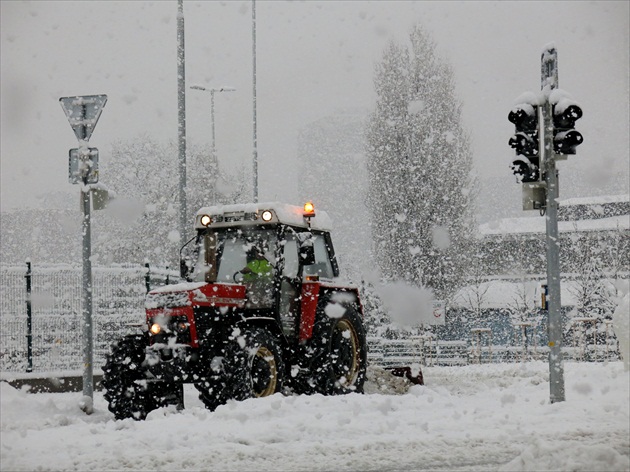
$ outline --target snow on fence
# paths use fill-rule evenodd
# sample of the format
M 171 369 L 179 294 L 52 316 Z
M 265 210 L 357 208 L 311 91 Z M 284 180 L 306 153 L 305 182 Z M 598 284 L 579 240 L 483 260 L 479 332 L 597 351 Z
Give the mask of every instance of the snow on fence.
M 31 331 L 32 365 L 29 365 L 26 277 L 28 267 L 0 267 L 0 372 L 13 372 L 83 369 L 82 348 L 82 268 L 63 266 L 33 267 L 31 276 L 32 288 L 31 298 L 32 316 Z M 178 275 L 165 269 L 157 269 L 146 266 L 93 267 L 94 367 L 98 369 L 103 365 L 111 344 L 124 335 L 137 331 L 137 324 L 144 322 L 144 297 L 149 288 L 179 281 Z M 548 350 L 545 346 L 508 346 L 496 345 L 474 336 L 461 340 L 440 340 L 434 334 L 399 340 L 368 338 L 368 357 L 370 362 L 385 367 L 403 366 L 418 363 L 422 365 L 465 365 L 470 363 L 513 362 L 536 359 L 547 360 Z M 618 346 L 609 344 L 607 332 L 605 343 L 590 342 L 585 335 L 563 349 L 566 358 L 581 361 L 619 360 Z
M 33 267 L 30 275 L 26 266 L 20 267 L 0 266 L 0 371 L 18 371 L 71 370 L 83 368 L 82 349 L 82 271 L 81 267 L 61 266 Z M 131 325 L 144 322 L 144 296 L 150 287 L 178 281 L 178 275 L 163 269 L 157 269 L 146 266 L 93 267 L 94 368 L 100 368 L 112 343 L 125 334 L 137 330 Z M 31 333 L 32 365 L 29 367 L 28 348 L 28 323 L 26 278 L 31 275 Z

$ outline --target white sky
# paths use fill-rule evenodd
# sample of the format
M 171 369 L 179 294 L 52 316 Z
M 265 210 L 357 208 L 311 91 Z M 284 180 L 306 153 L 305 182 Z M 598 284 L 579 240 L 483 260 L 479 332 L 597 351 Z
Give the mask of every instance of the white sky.
M 466 126 L 473 138 L 476 168 L 482 176 L 497 177 L 496 186 L 520 192 L 507 166 L 514 152 L 506 144 L 513 129 L 506 115 L 521 92 L 540 89 L 540 52 L 551 41 L 558 48 L 560 88 L 567 90 L 583 107 L 584 116 L 577 124 L 585 139 L 576 156 L 560 164 L 564 197 L 603 193 L 622 174 L 627 192 L 629 158 L 628 115 L 629 53 L 629 2 L 539 2 L 257 1 L 258 143 L 261 200 L 294 200 L 296 193 L 296 141 L 298 129 L 344 108 L 370 109 L 374 102 L 373 68 L 389 38 L 404 39 L 413 24 L 420 21 L 433 35 L 442 54 L 454 66 Z M 109 99 L 90 143 L 99 148 L 102 162 L 108 158 L 110 143 L 117 139 L 133 139 L 143 132 L 158 139 L 177 141 L 176 1 L 20 2 L 0 1 L 1 77 L 1 209 L 35 204 L 35 195 L 55 190 L 77 192 L 67 181 L 67 152 L 77 142 L 57 100 L 62 96 L 106 93 Z M 217 148 L 222 166 L 252 166 L 252 66 L 251 1 L 185 1 L 187 86 L 198 84 L 210 87 L 233 86 L 238 91 L 215 95 Z M 210 93 L 187 90 L 187 135 L 189 143 L 210 143 Z M 513 204 L 520 204 L 520 195 L 515 193 Z

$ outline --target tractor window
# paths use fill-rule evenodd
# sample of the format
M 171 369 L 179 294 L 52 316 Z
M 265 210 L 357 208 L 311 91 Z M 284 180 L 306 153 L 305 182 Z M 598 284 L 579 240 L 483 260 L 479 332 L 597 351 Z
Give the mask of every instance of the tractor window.
M 295 278 L 298 274 L 299 267 L 298 258 L 298 249 L 297 242 L 295 238 L 292 234 L 286 236 L 283 253 L 284 255 L 284 266 L 283 275 L 290 278 Z
M 246 267 L 249 262 L 247 256 L 254 246 L 258 247 L 263 251 L 264 256 L 271 265 L 275 267 L 276 263 L 274 253 L 277 238 L 275 232 L 270 230 L 260 230 L 254 229 L 248 230 L 236 229 L 218 233 L 217 251 L 218 267 L 217 282 L 234 282 L 234 275 Z
M 313 235 L 314 241 L 315 263 L 304 267 L 304 275 L 317 275 L 321 278 L 333 279 L 334 275 L 328 252 L 323 235 L 315 234 Z

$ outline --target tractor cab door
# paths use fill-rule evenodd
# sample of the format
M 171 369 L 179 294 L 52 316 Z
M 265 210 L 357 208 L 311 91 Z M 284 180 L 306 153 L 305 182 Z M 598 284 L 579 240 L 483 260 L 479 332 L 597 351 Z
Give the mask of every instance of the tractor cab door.
M 294 340 L 297 336 L 300 311 L 300 298 L 301 288 L 299 256 L 299 242 L 294 233 L 288 232 L 285 236 L 283 250 L 283 266 L 281 275 L 279 301 L 279 315 L 282 328 L 285 335 L 289 340 Z
M 280 284 L 279 305 L 279 315 L 284 334 L 291 340 L 295 339 L 299 331 L 302 285 L 303 279 L 311 281 L 330 280 L 338 274 L 334 271 L 336 267 L 332 262 L 332 246 L 328 240 L 329 236 L 325 234 L 312 233 L 308 231 L 297 232 L 293 231 L 286 231 L 283 239 L 284 245 L 282 249 L 283 261 Z

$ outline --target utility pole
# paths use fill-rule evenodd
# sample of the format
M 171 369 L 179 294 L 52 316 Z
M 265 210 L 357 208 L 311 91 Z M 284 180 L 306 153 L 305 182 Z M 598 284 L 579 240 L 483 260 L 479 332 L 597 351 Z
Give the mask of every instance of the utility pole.
M 185 50 L 183 0 L 178 0 L 177 29 L 177 72 L 178 94 L 178 146 L 179 190 L 178 194 L 179 204 L 179 223 L 180 247 L 184 246 L 186 242 L 187 208 L 186 191 L 186 120 L 185 97 Z
M 252 46 L 253 68 L 253 202 L 258 203 L 258 164 L 257 141 L 257 108 L 256 85 L 256 17 L 255 0 L 252 0 Z

